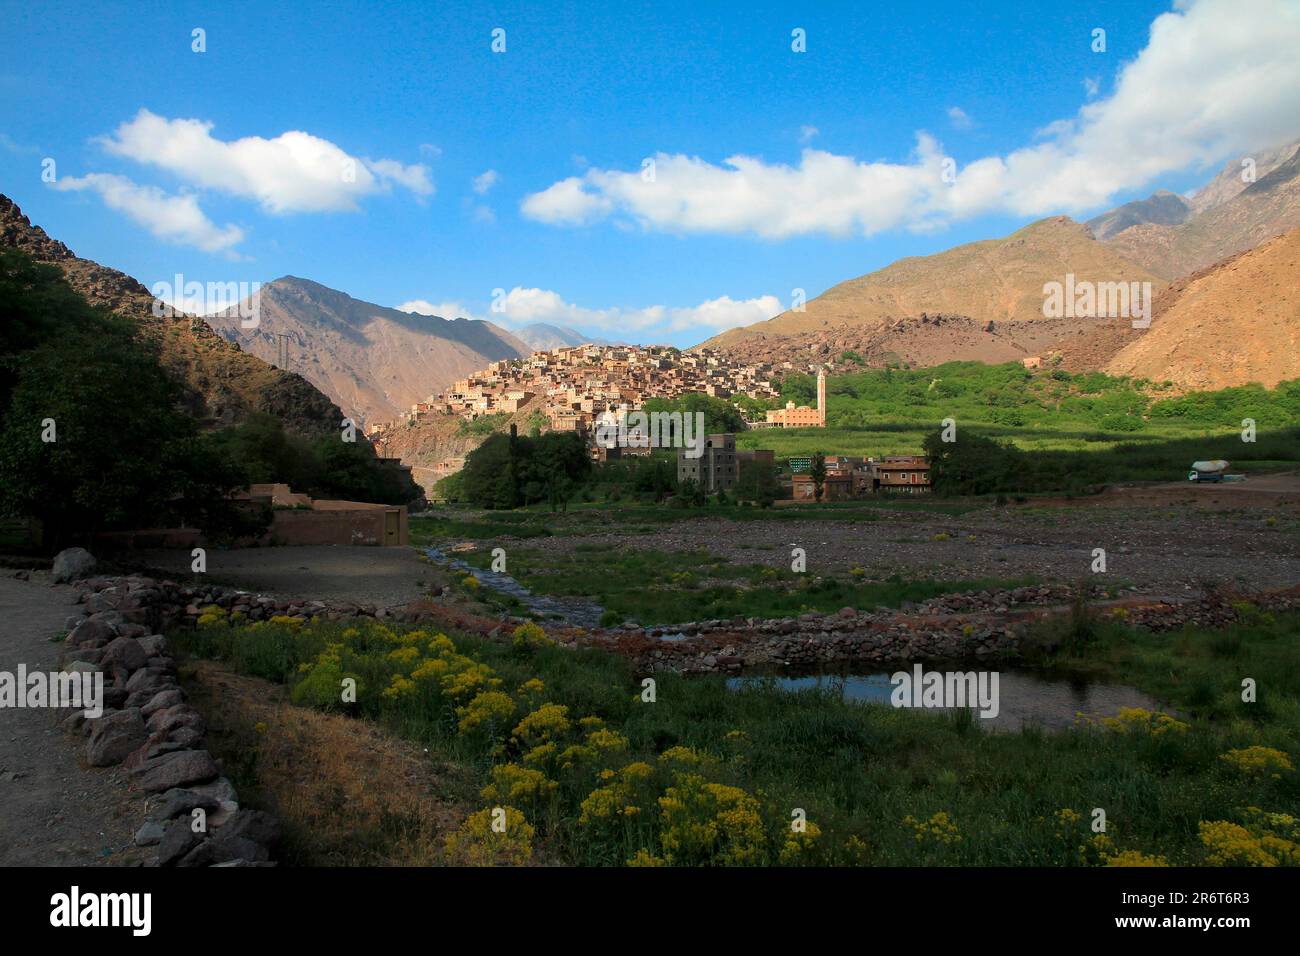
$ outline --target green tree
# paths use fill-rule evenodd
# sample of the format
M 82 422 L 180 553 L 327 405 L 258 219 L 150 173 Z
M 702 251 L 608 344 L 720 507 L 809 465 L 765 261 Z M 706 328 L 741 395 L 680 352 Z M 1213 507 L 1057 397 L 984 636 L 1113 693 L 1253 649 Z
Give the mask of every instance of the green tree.
M 956 442 L 943 442 L 941 430 L 928 434 L 923 441 L 923 449 L 930 462 L 930 475 L 932 486 L 936 493 L 955 495 L 978 495 L 1019 489 L 1019 482 L 1029 480 L 1022 452 L 1010 445 L 965 430 Z
M 818 450 L 812 457 L 810 475 L 814 485 L 815 499 L 818 503 L 822 500 L 827 472 L 824 454 Z
M 0 506 L 9 514 L 36 516 L 43 524 L 46 547 L 56 549 L 104 530 L 133 527 L 157 527 L 160 521 L 203 520 L 209 529 L 230 528 L 238 524 L 224 496 L 245 482 L 243 471 L 221 460 L 198 434 L 195 422 L 179 410 L 179 391 L 158 363 L 156 355 L 135 338 L 133 323 L 105 313 L 84 313 L 85 325 L 62 329 L 55 338 L 25 352 L 0 430 Z
M 747 458 L 740 460 L 735 492 L 737 500 L 750 501 L 762 507 L 770 507 L 776 499 L 777 485 L 775 465 L 764 460 Z
M 650 399 L 644 403 L 644 409 L 647 413 L 660 412 L 679 412 L 692 415 L 698 412 L 704 413 L 705 434 L 733 433 L 743 431 L 746 427 L 745 421 L 739 410 L 728 401 L 701 393 L 691 393 L 671 399 Z
M 468 455 L 461 474 L 464 497 L 479 507 L 505 509 L 547 501 L 555 511 L 566 506 L 573 496 L 589 479 L 592 467 L 582 437 L 574 433 L 551 432 L 535 438 L 513 437 L 503 434 L 492 435 Z

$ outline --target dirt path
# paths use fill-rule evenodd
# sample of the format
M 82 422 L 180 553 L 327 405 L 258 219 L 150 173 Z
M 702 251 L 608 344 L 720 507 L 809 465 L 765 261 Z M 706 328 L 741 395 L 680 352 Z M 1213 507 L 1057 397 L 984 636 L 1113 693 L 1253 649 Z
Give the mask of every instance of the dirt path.
M 343 601 L 387 607 L 402 605 L 423 597 L 425 582 L 433 579 L 429 567 L 417 560 L 416 552 L 408 547 L 301 546 L 208 551 L 207 576 L 213 582 L 282 597 L 329 601 Z M 140 551 L 133 556 L 141 563 L 189 579 L 191 558 L 188 550 Z
M 128 792 L 125 771 L 90 769 L 81 766 L 82 738 L 69 736 L 58 727 L 64 712 L 46 709 L 2 708 L 0 712 L 0 866 L 86 865 L 132 865 L 144 857 L 133 845 L 133 830 L 143 818 L 142 799 Z M 29 670 L 53 671 L 61 644 L 53 642 L 71 613 L 71 588 L 51 588 L 43 581 L 26 582 L 3 576 L 0 580 L 0 670 L 14 675 L 20 662 Z

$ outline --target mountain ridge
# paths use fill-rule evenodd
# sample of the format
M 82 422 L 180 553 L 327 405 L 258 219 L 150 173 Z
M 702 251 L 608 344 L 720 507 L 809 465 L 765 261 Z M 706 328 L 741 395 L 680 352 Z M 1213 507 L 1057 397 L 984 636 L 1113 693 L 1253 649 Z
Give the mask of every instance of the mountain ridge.
M 1064 282 L 1068 273 L 1080 281 L 1109 282 L 1151 282 L 1154 291 L 1166 283 L 1095 239 L 1087 227 L 1063 215 L 1035 221 L 1007 236 L 964 244 L 929 256 L 906 257 L 876 271 L 840 283 L 805 304 L 804 312 L 787 311 L 766 322 L 731 330 L 700 344 L 728 350 L 738 350 L 744 341 L 759 336 L 799 334 L 839 326 L 886 328 L 902 320 L 933 314 L 965 316 L 977 323 L 1014 324 L 1043 320 L 1044 284 L 1051 281 Z
M 1181 278 L 1244 251 L 1300 225 L 1300 142 L 1262 153 L 1256 164 L 1257 179 L 1249 183 L 1241 182 L 1241 165 L 1230 162 L 1218 176 L 1186 201 L 1190 214 L 1179 223 L 1137 222 L 1099 237 L 1118 252 L 1168 280 Z M 1121 207 L 1099 218 L 1104 219 L 1126 208 Z
M 260 412 L 275 416 L 291 431 L 315 436 L 338 431 L 344 413 L 303 377 L 275 368 L 218 336 L 199 317 L 156 306 L 157 300 L 141 282 L 123 272 L 77 256 L 63 242 L 53 239 L 39 226 L 32 223 L 11 198 L 0 193 L 0 245 L 20 249 L 36 261 L 59 267 L 70 286 L 93 305 L 116 312 L 134 321 L 139 335 L 157 345 L 162 366 L 180 385 L 188 410 L 206 426 L 237 424 Z
M 1216 389 L 1255 382 L 1270 388 L 1285 380 L 1300 378 L 1300 291 L 1295 280 L 1300 274 L 1300 226 L 1190 276 L 1167 289 L 1166 301 L 1159 304 L 1151 327 L 1143 335 L 1135 336 L 1102 367 L 1105 372 L 1174 383 L 1180 391 Z
M 259 294 L 259 323 L 254 329 L 244 328 L 240 318 L 250 308 L 246 302 L 204 318 L 221 337 L 275 365 L 284 361 L 337 403 L 357 423 L 394 420 L 416 403 L 448 386 L 458 378 L 500 359 L 527 357 L 533 349 L 508 331 L 487 321 L 463 318 L 450 319 L 394 309 L 359 299 L 313 280 L 295 276 L 284 276 L 262 285 Z

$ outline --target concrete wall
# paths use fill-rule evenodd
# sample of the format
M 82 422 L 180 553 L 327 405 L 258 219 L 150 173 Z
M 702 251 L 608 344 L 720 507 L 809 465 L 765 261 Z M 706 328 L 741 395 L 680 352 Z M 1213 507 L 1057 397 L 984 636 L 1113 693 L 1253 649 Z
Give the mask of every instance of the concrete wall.
M 337 545 L 402 546 L 408 543 L 407 511 L 405 507 L 370 506 L 366 507 L 330 507 L 349 503 L 317 501 L 314 510 L 282 510 L 274 512 L 272 525 L 268 533 L 269 540 L 286 545 Z

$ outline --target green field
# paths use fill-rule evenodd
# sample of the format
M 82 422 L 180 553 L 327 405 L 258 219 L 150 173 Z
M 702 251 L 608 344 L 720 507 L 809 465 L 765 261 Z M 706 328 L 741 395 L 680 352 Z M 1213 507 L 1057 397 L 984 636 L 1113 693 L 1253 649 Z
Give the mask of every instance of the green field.
M 738 410 L 725 400 L 696 395 L 650 403 L 662 410 L 701 410 L 708 429 L 736 431 L 738 449 L 772 449 L 780 472 L 790 457 L 822 454 L 872 457 L 925 453 L 954 461 L 933 471 L 936 493 L 952 496 L 1089 494 L 1116 482 L 1183 480 L 1195 460 L 1226 459 L 1237 473 L 1300 468 L 1300 381 L 1284 382 L 1269 390 L 1256 385 L 1176 396 L 1168 385 L 1091 373 L 1074 374 L 1058 369 L 1027 370 L 1015 363 L 992 366 L 971 362 L 955 362 L 924 369 L 883 369 L 829 377 L 826 429 L 743 429 Z M 676 486 L 676 454 L 665 450 L 651 458 L 613 461 L 572 478 L 567 491 L 569 507 L 659 503 L 684 491 L 698 509 L 700 495 Z M 468 469 L 439 483 L 440 492 L 454 501 L 472 500 L 485 507 L 502 500 L 497 488 L 503 468 L 498 463 L 491 468 Z M 766 403 L 777 407 L 787 399 L 803 404 L 814 401 L 812 376 L 790 374 L 781 383 L 783 398 Z M 935 446 L 946 421 L 954 424 L 954 441 Z M 763 402 L 740 400 L 749 415 L 761 414 Z M 756 503 L 766 499 L 753 486 L 737 491 Z M 471 465 L 483 450 L 470 453 Z
M 925 369 L 885 369 L 829 378 L 827 429 L 762 429 L 739 434 L 737 447 L 773 449 L 778 458 L 815 453 L 876 456 L 921 453 L 923 436 L 938 430 L 945 419 L 956 420 L 958 441 L 964 428 L 1028 451 L 1085 454 L 1118 462 L 1133 448 L 1148 448 L 1148 460 L 1129 473 L 1150 477 L 1183 478 L 1191 460 L 1222 457 L 1232 462 L 1291 464 L 1300 461 L 1300 382 L 1286 382 L 1273 389 L 1250 386 L 1172 397 L 1167 386 L 1092 373 L 1074 374 L 1059 370 L 1026 370 L 1017 364 L 989 366 L 971 362 L 956 362 Z M 815 401 L 812 376 L 796 375 L 783 380 L 783 398 L 803 404 Z M 1254 443 L 1242 442 L 1242 420 L 1254 419 L 1257 435 Z
M 1169 703 L 1167 714 L 1131 710 L 1109 724 L 1085 724 L 1060 732 L 984 733 L 966 711 L 953 716 L 850 703 L 823 691 L 785 692 L 765 682 L 734 691 L 720 678 L 657 674 L 654 701 L 645 698 L 643 678 L 626 659 L 594 649 L 560 649 L 526 627 L 505 643 L 397 626 L 265 622 L 247 627 L 219 621 L 170 635 L 183 649 L 290 687 L 294 702 L 364 717 L 428 749 L 430 759 L 463 768 L 483 788 L 465 821 L 444 838 L 448 862 L 523 863 L 538 857 L 572 864 L 717 865 L 1300 865 L 1300 776 L 1300 646 L 1293 640 L 1300 618 L 1260 615 L 1252 623 L 1214 632 L 1193 628 L 1151 635 L 1111 622 L 1062 651 L 1034 655 L 1038 667 L 1132 685 Z M 1259 701 L 1241 701 L 1241 675 L 1259 675 Z M 339 681 L 348 676 L 359 682 L 356 703 L 339 703 Z M 1097 807 L 1107 814 L 1104 835 L 1090 828 Z M 490 827 L 494 808 L 506 814 L 505 834 Z M 801 809 L 810 825 L 799 834 L 790 825 Z

